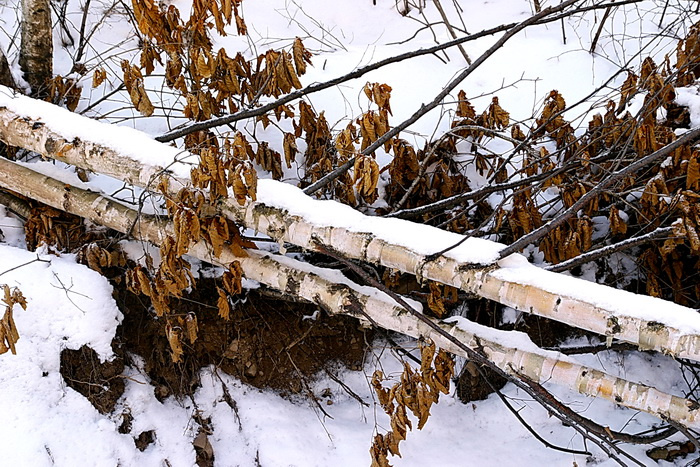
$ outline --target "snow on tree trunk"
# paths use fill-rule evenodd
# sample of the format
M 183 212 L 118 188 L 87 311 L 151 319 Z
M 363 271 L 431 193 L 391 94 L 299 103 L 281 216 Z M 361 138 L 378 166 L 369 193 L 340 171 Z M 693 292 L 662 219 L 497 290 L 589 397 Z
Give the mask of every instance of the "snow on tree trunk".
M 33 95 L 45 98 L 48 82 L 53 76 L 52 62 L 53 58 L 53 49 L 51 12 L 49 0 L 22 0 L 21 4 L 22 10 L 21 41 L 19 63 L 27 81 L 31 87 Z
M 457 318 L 451 324 L 432 319 L 434 323 L 468 347 L 483 351 L 487 358 L 503 370 L 512 374 L 516 372 L 540 383 L 549 382 L 565 386 L 585 395 L 602 398 L 635 410 L 640 410 L 662 418 L 669 418 L 690 428 L 700 428 L 700 408 L 697 403 L 662 392 L 654 388 L 622 379 L 580 364 L 574 359 L 558 353 L 539 349 L 524 334 L 511 331 L 500 331 Z M 214 258 L 210 247 L 203 241 L 191 246 L 188 254 L 205 261 L 226 265 L 235 260 L 239 261 L 245 276 L 286 293 L 291 293 L 318 304 L 331 313 L 348 314 L 360 319 L 370 319 L 380 327 L 417 338 L 423 337 L 432 339 L 438 346 L 457 355 L 468 357 L 464 350 L 425 323 L 395 304 L 387 295 L 375 289 L 360 286 L 350 281 L 338 271 L 319 268 L 282 256 L 249 250 L 249 257 L 237 257 L 226 247 L 218 258 Z M 147 216 L 96 193 L 76 188 L 0 157 L 0 186 L 31 197 L 41 202 L 124 233 L 128 232 L 138 239 L 158 244 L 174 231 L 172 222 Z
M 259 202 L 248 202 L 242 207 L 234 200 L 223 200 L 218 207 L 232 220 L 282 241 L 313 250 L 320 242 L 351 258 L 378 264 L 449 285 L 522 311 L 539 315 L 605 336 L 610 340 L 614 338 L 638 345 L 642 350 L 655 350 L 677 357 L 700 361 L 700 315 L 695 310 L 663 300 L 631 293 L 546 271 L 528 264 L 521 255 L 513 255 L 492 265 L 466 264 L 444 254 L 431 261 L 410 247 L 394 244 L 371 231 L 353 231 L 348 228 L 322 225 L 301 215 L 290 214 L 285 208 Z M 61 123 L 64 127 L 79 128 L 88 124 L 100 126 L 99 144 L 90 140 L 91 135 L 67 139 L 51 128 L 51 123 L 23 117 L 8 108 L 0 108 L 0 140 L 82 168 L 114 177 L 141 187 L 153 186 L 157 175 L 169 172 L 162 167 L 146 165 L 113 149 L 119 147 L 119 140 L 109 141 L 107 126 L 47 104 L 39 103 L 52 113 L 61 112 Z M 407 221 L 372 218 L 372 222 L 387 222 L 395 231 L 415 226 Z M 288 185 L 280 184 L 275 186 L 297 196 L 296 201 L 307 203 L 320 203 L 292 190 Z M 167 147 L 150 139 L 148 147 L 143 147 L 144 153 L 158 153 Z M 9 107 L 27 97 L 6 98 L 0 103 Z M 445 234 L 441 230 L 424 226 L 428 235 Z M 179 178 L 179 184 L 188 184 L 187 180 Z M 178 183 L 170 183 L 175 191 Z

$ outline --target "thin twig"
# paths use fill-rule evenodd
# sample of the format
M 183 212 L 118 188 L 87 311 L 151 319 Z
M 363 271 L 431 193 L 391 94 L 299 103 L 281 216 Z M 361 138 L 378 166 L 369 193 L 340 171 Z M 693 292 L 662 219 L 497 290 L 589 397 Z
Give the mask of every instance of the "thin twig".
M 239 413 L 238 406 L 235 400 L 231 395 L 225 383 L 221 377 L 218 372 L 217 367 L 214 367 L 213 372 L 215 376 L 219 379 L 222 388 L 224 401 L 226 402 L 233 411 L 239 428 L 239 432 L 241 432 L 243 428 Z
M 590 53 L 593 54 L 594 52 L 606 21 L 609 16 L 613 6 L 608 6 L 604 13 L 599 26 L 597 30 L 591 45 L 590 49 Z
M 85 30 L 88 13 L 91 0 L 85 0 L 85 4 L 83 6 L 83 13 L 81 21 L 80 29 L 79 33 L 80 35 L 79 40 L 79 44 L 74 61 L 79 63 L 81 59 L 84 52 L 84 48 L 87 43 L 88 38 L 85 37 Z
M 457 35 L 446 14 L 439 0 L 432 0 L 442 18 L 445 25 L 448 31 L 453 39 L 457 39 Z M 473 63 L 461 44 L 457 46 L 458 48 L 469 66 Z
M 48 260 L 42 259 L 37 255 L 37 258 L 28 262 L 19 265 L 7 270 L 0 273 L 0 276 L 13 271 L 21 268 L 35 262 L 45 262 L 50 264 L 52 260 Z
M 512 405 L 502 393 L 500 389 L 495 388 L 491 382 L 488 379 L 484 378 L 487 383 L 490 387 L 497 395 L 506 407 L 516 418 L 521 425 L 541 443 L 546 447 L 555 450 L 571 454 L 588 455 L 592 454 L 588 451 L 576 450 L 555 445 L 545 439 L 528 423 L 524 419 L 520 414 Z
M 362 406 L 369 407 L 369 404 L 366 402 L 356 393 L 339 378 L 335 375 L 329 370 L 325 368 L 325 373 L 335 382 L 340 385 L 343 389 L 345 391 L 352 397 L 359 402 Z
M 386 215 L 386 217 L 396 217 L 405 219 L 412 218 L 428 213 L 452 207 L 465 201 L 472 199 L 479 198 L 492 193 L 520 187 L 556 176 L 560 173 L 570 170 L 571 167 L 561 167 L 554 171 L 538 174 L 525 178 L 497 184 L 485 186 L 476 190 L 458 194 L 442 200 L 422 206 L 414 208 L 400 210 Z

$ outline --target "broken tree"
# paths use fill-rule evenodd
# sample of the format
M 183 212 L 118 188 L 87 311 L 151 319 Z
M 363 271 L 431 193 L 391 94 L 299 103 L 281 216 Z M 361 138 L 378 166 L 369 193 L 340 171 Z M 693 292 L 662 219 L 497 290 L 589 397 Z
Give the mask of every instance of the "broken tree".
M 466 292 L 504 304 L 520 311 L 536 314 L 605 336 L 634 344 L 643 350 L 655 350 L 677 357 L 700 361 L 700 315 L 693 309 L 655 298 L 635 294 L 546 271 L 528 264 L 522 256 L 515 254 L 498 261 L 499 252 L 505 245 L 473 238 L 446 254 L 431 259 L 429 254 L 462 241 L 463 236 L 402 220 L 368 217 L 338 203 L 313 200 L 294 187 L 280 182 L 261 180 L 258 187 L 257 201 L 248 200 L 242 205 L 232 198 L 219 200 L 220 212 L 239 224 L 265 234 L 280 242 L 287 242 L 313 251 L 318 240 L 348 257 L 391 268 L 462 289 Z M 103 125 L 60 108 L 22 96 L 14 96 L 7 89 L 0 98 L 0 140 L 96 173 L 101 173 L 140 187 L 154 189 L 160 176 L 166 174 L 174 181 L 168 185 L 174 193 L 190 183 L 182 166 L 171 162 L 194 159 L 192 155 L 154 141 L 144 134 L 119 127 L 110 141 L 92 142 L 89 135 L 103 133 Z M 434 251 L 422 251 L 412 246 L 410 238 L 431 238 Z M 337 210 L 343 210 L 344 225 L 327 225 L 324 212 L 338 219 Z M 57 129 L 54 118 L 49 125 L 41 120 L 40 114 L 58 114 L 62 126 Z M 162 165 L 153 164 L 153 155 L 162 155 Z M 144 154 L 150 155 L 150 164 L 143 161 Z M 667 310 L 660 319 L 657 312 L 661 309 Z M 391 232 L 402 232 L 399 238 Z M 131 141 L 126 147 L 123 139 Z

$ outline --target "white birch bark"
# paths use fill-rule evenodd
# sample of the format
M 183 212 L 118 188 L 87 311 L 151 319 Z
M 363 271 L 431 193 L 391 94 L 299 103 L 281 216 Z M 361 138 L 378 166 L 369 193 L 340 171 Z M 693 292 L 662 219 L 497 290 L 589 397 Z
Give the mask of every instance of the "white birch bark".
M 695 310 L 656 298 L 642 296 L 577 279 L 569 278 L 534 267 L 523 267 L 523 258 L 517 255 L 490 266 L 465 264 L 445 255 L 429 262 L 420 254 L 408 247 L 393 244 L 371 232 L 355 232 L 347 228 L 319 225 L 299 215 L 292 215 L 284 209 L 259 202 L 249 202 L 241 206 L 231 199 L 220 203 L 219 207 L 225 215 L 240 224 L 266 234 L 281 242 L 288 242 L 314 251 L 318 240 L 348 257 L 388 267 L 453 286 L 473 294 L 505 304 L 518 310 L 549 318 L 576 327 L 637 345 L 644 350 L 655 350 L 677 357 L 700 361 L 700 318 Z M 0 110 L 0 140 L 85 169 L 111 176 L 141 187 L 148 187 L 159 174 L 168 172 L 162 167 L 145 165 L 103 144 L 77 139 L 68 140 L 47 125 L 36 120 L 25 118 L 6 108 Z M 66 122 L 73 118 L 78 126 L 85 118 L 65 111 Z M 641 308 L 654 311 L 645 317 L 640 315 Z M 187 180 L 181 179 L 172 185 L 187 184 Z M 611 298 L 615 306 L 604 306 Z M 156 141 L 153 147 L 149 151 L 161 146 Z
M 468 347 L 482 350 L 488 358 L 503 370 L 511 374 L 515 371 L 539 383 L 549 382 L 565 386 L 585 395 L 602 398 L 633 409 L 647 412 L 659 417 L 666 417 L 692 428 L 700 428 L 700 406 L 692 401 L 665 393 L 651 387 L 619 378 L 583 365 L 564 355 L 539 349 L 524 334 L 514 340 L 513 336 L 521 333 L 500 331 L 463 320 L 457 325 L 431 320 Z M 239 261 L 246 277 L 286 293 L 292 293 L 317 304 L 331 313 L 348 314 L 364 320 L 365 315 L 358 315 L 356 304 L 380 327 L 417 338 L 423 337 L 432 339 L 438 346 L 458 355 L 469 357 L 464 350 L 397 305 L 385 294 L 374 289 L 354 284 L 337 271 L 325 270 L 281 256 L 251 250 L 246 258 L 236 257 L 229 249 L 225 249 L 219 258 L 214 258 L 208 245 L 200 242 L 193 245 L 188 254 L 205 261 L 226 265 L 235 260 Z M 129 232 L 138 239 L 158 244 L 168 235 L 173 235 L 172 222 L 142 216 L 136 211 L 96 193 L 76 188 L 0 157 L 0 185 L 58 209 L 80 216 L 123 233 Z M 517 341 L 517 349 L 508 346 Z
M 21 6 L 22 10 L 21 41 L 19 63 L 27 81 L 31 87 L 34 95 L 43 97 L 49 80 L 53 77 L 52 63 L 53 59 L 53 48 L 51 12 L 49 0 L 21 0 Z

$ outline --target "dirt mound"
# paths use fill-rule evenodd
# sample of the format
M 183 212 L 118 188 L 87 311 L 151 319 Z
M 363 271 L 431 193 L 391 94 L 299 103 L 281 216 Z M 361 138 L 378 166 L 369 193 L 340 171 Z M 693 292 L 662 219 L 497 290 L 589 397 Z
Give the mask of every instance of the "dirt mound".
M 117 401 L 124 392 L 125 385 L 121 375 L 124 370 L 124 360 L 118 356 L 110 362 L 101 363 L 96 352 L 86 345 L 77 350 L 66 349 L 61 352 L 60 363 L 60 371 L 67 385 L 86 397 L 101 414 L 111 413 Z
M 198 321 L 198 337 L 194 344 L 186 346 L 182 363 L 173 364 L 165 332 L 165 319 L 155 317 L 149 309 L 149 302 L 144 297 L 135 295 L 121 287 L 116 288 L 117 302 L 126 317 L 118 333 L 119 345 L 128 352 L 139 355 L 145 360 L 145 370 L 156 386 L 156 394 L 160 399 L 171 394 L 180 395 L 190 394 L 199 385 L 198 376 L 201 367 L 213 365 L 255 387 L 266 387 L 297 393 L 303 389 L 306 380 L 324 368 L 331 362 L 339 362 L 351 368 L 360 368 L 365 352 L 366 332 L 359 327 L 358 321 L 348 317 L 336 317 L 318 313 L 316 319 L 310 318 L 318 308 L 313 305 L 271 299 L 255 291 L 250 292 L 233 307 L 230 322 L 219 318 L 216 304 L 217 296 L 214 279 L 202 279 L 191 293 L 172 306 L 172 316 L 194 312 Z
M 230 322 L 218 317 L 217 298 L 214 279 L 201 279 L 196 289 L 179 301 L 173 301 L 172 316 L 194 312 L 198 319 L 198 337 L 194 344 L 186 346 L 182 363 L 173 364 L 164 328 L 166 319 L 155 316 L 146 297 L 134 295 L 122 285 L 115 284 L 115 299 L 124 316 L 113 345 L 119 357 L 112 362 L 100 363 L 94 351 L 86 347 L 76 351 L 65 350 L 61 357 L 61 372 L 68 385 L 87 397 L 101 413 L 109 413 L 125 388 L 121 375 L 125 363 L 130 363 L 131 355 L 139 355 L 145 363 L 145 370 L 152 381 L 156 397 L 161 400 L 171 395 L 183 396 L 193 393 L 199 385 L 198 375 L 201 368 L 211 364 L 253 386 L 277 389 L 287 393 L 303 392 L 309 379 L 332 364 L 338 363 L 359 370 L 363 361 L 366 345 L 370 338 L 354 319 L 317 313 L 317 306 L 269 298 L 259 291 L 252 291 L 240 299 L 232 309 Z

